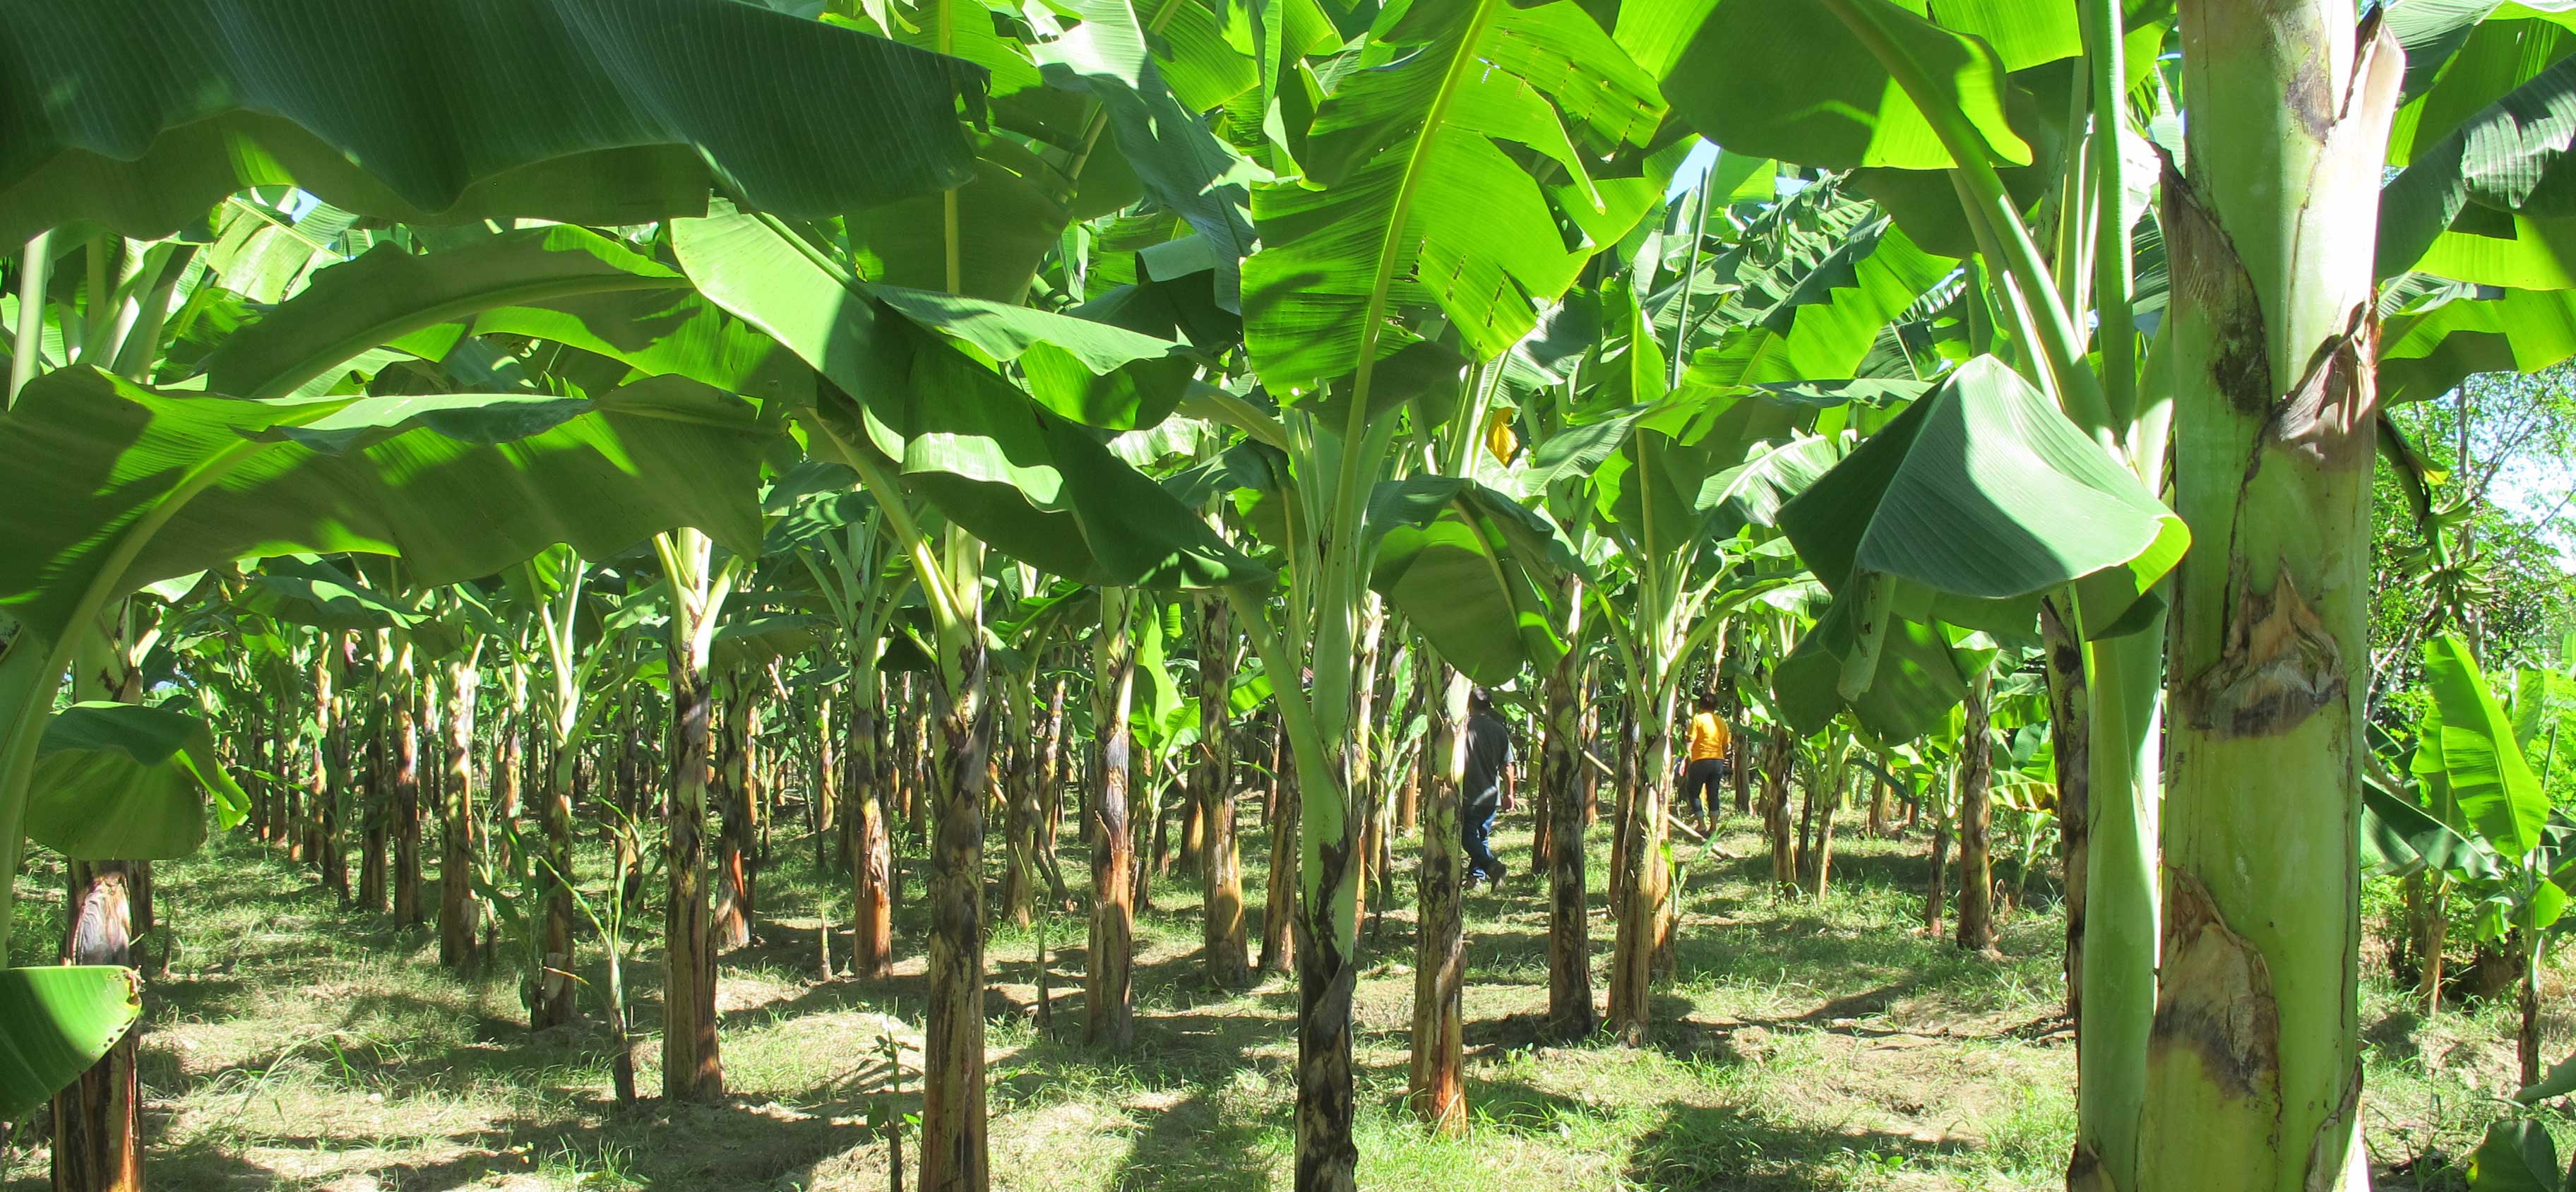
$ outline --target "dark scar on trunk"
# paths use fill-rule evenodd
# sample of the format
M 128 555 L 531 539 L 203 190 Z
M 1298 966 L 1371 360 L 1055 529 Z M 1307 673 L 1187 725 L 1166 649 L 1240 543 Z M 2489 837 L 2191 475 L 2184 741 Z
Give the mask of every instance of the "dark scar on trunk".
M 2271 415 L 2277 395 L 2272 379 L 2266 326 L 2255 288 L 2230 237 L 2169 157 L 2163 159 L 2162 217 L 2166 222 L 2171 281 L 2179 309 L 2196 309 L 2210 322 L 2208 379 L 2234 409 L 2249 415 Z
M 2284 563 L 2270 591 L 2254 593 L 2240 561 L 2232 566 L 2228 587 L 2232 602 L 2224 647 L 2219 659 L 2192 679 L 2181 691 L 2184 715 L 2194 728 L 2228 738 L 2286 734 L 2345 695 L 2347 685 L 2339 647 L 2321 624 Z
M 2279 1011 L 2265 959 L 2255 947 L 2228 927 L 2204 888 L 2189 874 L 2168 870 L 2169 897 L 2161 994 L 2151 1032 L 2156 1046 L 2185 1048 L 2198 1056 L 2210 1080 L 2228 1097 L 2279 1104 Z

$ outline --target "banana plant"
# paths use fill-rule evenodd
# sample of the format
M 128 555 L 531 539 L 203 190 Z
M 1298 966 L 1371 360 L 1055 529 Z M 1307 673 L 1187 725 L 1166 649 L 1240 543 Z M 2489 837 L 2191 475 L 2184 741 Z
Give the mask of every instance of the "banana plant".
M 80 627 L 141 584 L 205 569 L 241 554 L 282 550 L 403 552 L 426 579 L 459 578 L 498 570 L 560 534 L 595 552 L 619 551 L 666 519 L 729 526 L 727 471 L 746 478 L 765 437 L 745 418 L 727 432 L 728 401 L 648 385 L 622 397 L 579 403 L 544 397 L 342 398 L 293 402 L 177 397 L 88 369 L 40 377 L 0 422 L 0 453 L 20 468 L 32 506 L 6 530 L 11 563 L 0 577 L 0 601 L 21 623 L 20 635 L 1 664 L 0 843 L 13 873 L 42 730 Z M 518 513 L 468 528 L 455 514 L 497 499 Z M 677 466 L 659 482 L 644 481 L 623 464 L 639 457 Z M 632 491 L 629 500 L 601 502 L 600 491 Z
M 2419 724 L 2409 772 L 2415 780 L 2417 807 L 2447 829 L 2451 848 L 2413 847 L 2419 857 L 2449 860 L 2447 877 L 2476 901 L 2475 929 L 2482 940 L 2505 940 L 2520 964 L 2521 1025 L 2516 1043 L 2524 1084 L 2539 1080 L 2538 983 L 2554 934 L 2576 889 L 2576 825 L 2550 805 L 2543 779 L 2526 753 L 2538 730 L 2549 685 L 2544 681 L 2525 684 L 2510 705 L 2496 699 L 2464 638 L 2447 631 L 2424 645 L 2425 681 L 2433 701 Z
M 535 906 L 524 992 L 531 1009 L 532 1030 L 571 1021 L 573 993 L 575 891 L 571 883 L 572 792 L 581 753 L 631 677 L 637 660 L 631 636 L 645 609 L 634 595 L 611 602 L 593 587 L 600 569 L 571 549 L 558 547 L 532 558 L 504 575 L 522 608 L 533 608 L 537 641 L 548 682 L 539 687 L 536 701 L 548 762 L 534 792 L 539 832 L 519 846 L 540 851 L 523 869 Z
M 980 1187 L 988 1177 L 983 1144 L 981 862 L 985 762 L 996 711 L 985 695 L 991 660 L 983 623 L 987 549 L 1081 583 L 1182 586 L 1261 582 L 1269 571 L 1231 548 L 1162 487 L 1111 452 L 1096 431 L 1150 427 L 1172 414 L 1190 380 L 1188 347 L 1064 314 L 866 280 L 845 251 L 770 215 L 730 211 L 676 225 L 676 254 L 701 293 L 791 350 L 835 389 L 797 415 L 819 455 L 853 470 L 884 513 L 888 553 L 908 562 L 930 614 L 933 702 L 940 715 L 939 812 L 933 848 L 932 1019 L 924 1144 L 941 1156 L 927 1174 Z M 911 509 L 926 506 L 946 519 L 935 540 Z
M 1037 884 L 1043 875 L 1058 899 L 1065 887 L 1040 836 L 1048 799 L 1059 797 L 1042 755 L 1046 738 L 1040 723 L 1047 702 L 1040 694 L 1042 672 L 1071 627 L 1096 614 L 1098 593 L 1077 586 L 1058 584 L 1024 564 L 1005 573 L 990 616 L 994 638 L 995 689 L 1009 723 L 1010 754 L 1000 762 L 1006 864 L 1002 911 L 1023 927 L 1033 921 Z
M 2571 1162 L 2563 1173 L 2557 1146 L 2545 1123 L 2516 1114 L 2491 1122 L 2477 1150 L 2470 1156 L 2468 1179 L 2469 1192 L 2563 1192 L 2576 1187 L 2576 1162 Z M 2527 1110 L 2576 1090 L 2576 1057 L 2569 1058 L 2535 1079 L 2527 1079 L 2511 1099 L 2518 1108 Z
M 1361 604 L 1376 562 L 1365 515 L 1375 485 L 1389 478 L 1405 420 L 1480 439 L 1495 365 L 1570 285 L 1588 257 L 1619 242 L 1657 196 L 1661 183 L 1645 154 L 1665 110 L 1655 87 L 1585 10 L 1565 2 L 1518 9 L 1495 0 L 1443 0 L 1385 11 L 1367 27 L 1264 20 L 1253 107 L 1267 163 L 1280 181 L 1254 184 L 1251 209 L 1262 247 L 1242 264 L 1244 336 L 1252 373 L 1280 413 L 1237 407 L 1231 420 L 1284 454 L 1281 539 L 1287 582 L 1279 604 L 1236 589 L 1235 612 L 1270 675 L 1313 675 L 1310 684 L 1277 684 L 1284 727 L 1294 747 L 1300 789 L 1301 989 L 1297 1184 L 1314 1190 L 1353 1186 L 1350 1003 L 1356 958 L 1360 823 L 1350 784 Z M 1512 157 L 1504 141 L 1532 149 L 1536 168 Z M 1344 72 L 1335 59 L 1351 50 L 1363 68 Z M 1576 248 L 1558 231 L 1560 217 L 1582 236 Z
M 885 511 L 867 494 L 849 491 L 845 485 L 820 484 L 816 492 L 800 497 L 772 527 L 773 552 L 791 553 L 803 563 L 840 633 L 838 652 L 848 668 L 839 697 L 847 702 L 848 781 L 838 793 L 844 807 L 842 852 L 852 875 L 853 974 L 868 981 L 890 976 L 893 954 L 891 911 L 895 876 L 888 804 L 878 782 L 878 722 L 885 701 L 884 680 L 890 648 L 902 641 L 894 621 L 914 584 L 889 556 Z M 907 505 L 899 516 L 921 516 Z M 841 726 L 825 724 L 827 735 Z
M 428 421 L 469 436 L 426 460 L 464 491 L 508 492 L 507 472 L 603 429 L 571 407 L 540 411 L 520 399 L 473 402 L 337 400 L 286 410 L 258 403 L 313 378 L 252 369 L 211 387 L 237 400 L 178 407 L 130 382 L 67 372 L 49 394 L 38 374 L 71 358 L 46 354 L 45 280 L 57 259 L 44 230 L 76 217 L 128 236 L 160 236 L 200 218 L 227 193 L 252 185 L 305 184 L 352 212 L 403 219 L 516 217 L 647 219 L 702 209 L 716 181 L 785 209 L 818 213 L 954 183 L 962 176 L 966 144 L 950 112 L 957 95 L 980 90 L 981 73 L 952 59 L 740 6 L 677 1 L 651 14 L 572 3 L 524 13 L 516 29 L 464 23 L 490 39 L 433 38 L 454 60 L 439 77 L 468 103 L 402 109 L 368 100 L 367 82 L 395 72 L 343 70 L 353 56 L 412 54 L 382 26 L 238 28 L 242 14 L 197 5 L 144 17 L 108 10 L 18 13 L 17 75 L 54 100 L 12 106 L 12 142 L 52 148 L 8 166 L 7 241 L 32 240 L 18 270 L 11 366 L 9 446 L 65 456 L 65 467 L 112 475 L 117 455 L 74 450 L 107 429 L 202 466 L 190 479 L 65 512 L 104 520 L 105 533 L 85 550 L 33 541 L 11 544 L 23 571 L 10 586 L 10 606 L 28 628 L 9 657 L 14 675 L 49 686 L 71 625 L 140 582 L 185 572 L 183 551 L 215 559 L 259 541 L 310 535 L 320 471 L 365 472 L 365 450 Z M 138 320 L 111 324 L 103 286 L 93 285 L 84 330 L 114 329 L 120 342 L 56 334 L 91 366 L 152 375 L 171 288 L 128 288 Z M 763 53 L 771 62 L 747 88 L 675 98 L 649 49 L 676 24 L 695 27 L 718 52 Z M 917 80 L 919 87 L 837 92 L 794 128 L 760 116 L 754 92 L 850 71 Z M 45 709 L 20 694 L 10 699 L 7 780 L 0 780 L 0 832 L 14 867 L 25 777 Z M 186 275 L 185 247 L 128 243 L 126 280 Z M 814 152 L 835 125 L 873 128 L 874 161 Z M 428 569 L 497 570 L 514 543 L 456 547 Z M 380 515 L 320 534 L 367 550 L 402 546 Z M 190 507 L 238 528 L 182 547 L 195 534 L 159 534 Z M 265 39 L 279 52 L 238 59 L 202 52 L 242 35 Z M 174 91 L 134 74 L 148 60 L 191 81 Z M 205 154 L 205 146 L 245 136 L 263 145 L 259 153 Z M 513 145 L 460 166 L 453 145 Z M 342 360 L 380 341 L 342 335 Z M 545 80 L 541 89 L 472 83 L 483 79 Z M 391 496 L 381 483 L 347 485 L 359 498 Z M 279 508 L 248 518 L 238 506 L 261 497 Z M 111 178 L 68 163 L 112 159 Z M 91 253 L 93 279 L 105 279 L 105 255 Z

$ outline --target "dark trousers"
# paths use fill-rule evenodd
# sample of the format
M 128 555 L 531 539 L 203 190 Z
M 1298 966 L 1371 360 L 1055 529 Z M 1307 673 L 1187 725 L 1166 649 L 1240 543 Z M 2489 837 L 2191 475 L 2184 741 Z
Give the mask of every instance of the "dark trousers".
M 1492 881 L 1502 879 L 1504 867 L 1491 851 L 1490 838 L 1499 809 L 1499 803 L 1468 804 L 1461 808 L 1462 841 L 1467 860 L 1467 877 Z
M 1684 772 L 1677 800 L 1678 809 L 1687 809 L 1694 818 L 1700 818 L 1701 796 L 1705 793 L 1707 814 L 1711 819 L 1718 815 L 1721 797 L 1719 787 L 1728 777 L 1728 762 L 1721 757 L 1700 759 L 1689 763 Z

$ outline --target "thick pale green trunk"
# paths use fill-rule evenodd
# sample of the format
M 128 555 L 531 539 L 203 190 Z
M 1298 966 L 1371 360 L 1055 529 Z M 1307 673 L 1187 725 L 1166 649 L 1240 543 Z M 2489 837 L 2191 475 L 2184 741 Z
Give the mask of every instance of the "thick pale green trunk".
M 2165 176 L 2161 216 L 2171 257 L 2177 503 L 2196 544 L 2181 566 L 2169 668 L 2168 784 L 2163 819 L 2164 920 L 2157 1010 L 2148 1048 L 2139 1188 L 2313 1192 L 2367 1184 L 2356 1124 L 2359 1094 L 2357 817 L 2367 660 L 2368 536 L 2375 420 L 2372 244 L 2385 140 L 2404 65 L 2393 37 L 2338 0 L 2185 0 L 2181 13 L 2190 177 Z

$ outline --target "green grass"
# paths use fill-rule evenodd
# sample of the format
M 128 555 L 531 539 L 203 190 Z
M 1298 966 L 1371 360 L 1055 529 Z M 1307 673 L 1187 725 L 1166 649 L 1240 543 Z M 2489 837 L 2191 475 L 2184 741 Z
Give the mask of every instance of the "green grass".
M 1361 1180 L 1370 1189 L 2034 1189 L 2059 1187 L 2074 1126 L 2071 1046 L 2060 1022 L 2062 920 L 2043 881 L 2003 927 L 1999 956 L 1972 956 L 1919 933 L 1922 841 L 1846 839 L 1824 904 L 1773 899 L 1752 825 L 1736 820 L 1721 841 L 1739 860 L 1691 860 L 1675 978 L 1658 992 L 1656 1037 L 1646 1049 L 1544 1040 L 1544 907 L 1530 879 L 1467 897 L 1469 1136 L 1446 1139 L 1415 1125 L 1403 1108 L 1411 981 L 1410 840 L 1400 842 L 1395 896 L 1364 934 L 1365 971 L 1355 999 Z M 531 1037 L 510 972 L 461 978 L 437 967 L 433 935 L 341 908 L 277 855 L 234 836 L 195 859 L 161 865 L 162 904 L 178 941 L 171 975 L 150 985 L 144 1067 L 152 1183 L 171 1188 L 884 1189 L 885 1147 L 864 1126 L 870 1101 L 887 1093 L 878 1042 L 890 1033 L 916 1067 L 923 1000 L 918 906 L 899 905 L 897 978 L 883 985 L 815 980 L 817 929 L 832 924 L 834 960 L 847 962 L 842 877 L 813 869 L 811 847 L 781 827 L 762 881 L 761 942 L 725 960 L 719 995 L 729 1100 L 714 1106 L 618 1110 L 610 1094 L 611 1046 L 596 1026 L 597 947 L 585 941 L 585 1025 Z M 1033 1190 L 1286 1188 L 1290 1168 L 1294 989 L 1281 977 L 1241 992 L 1212 989 L 1198 975 L 1197 883 L 1178 873 L 1153 882 L 1154 909 L 1138 921 L 1137 1048 L 1112 1057 L 1080 1043 L 1084 917 L 1059 912 L 1028 928 L 999 925 L 988 940 L 992 1141 L 997 1187 Z M 2364 1119 L 2385 1187 L 2452 1188 L 2511 1077 L 2510 1011 L 2478 1006 L 2421 1025 L 2394 992 L 2374 983 L 2364 1005 L 2370 1052 Z M 23 880 L 17 963 L 44 962 L 61 913 L 60 867 L 39 857 Z M 631 960 L 641 1087 L 658 1089 L 658 951 Z M 1050 949 L 1055 1037 L 1035 1024 L 1036 958 L 1042 933 Z M 6 1171 L 8 1189 L 44 1187 L 43 1154 L 22 1149 Z M 1527 873 L 1528 819 L 1506 820 L 1501 848 L 1516 874 Z M 1595 915 L 1593 953 L 1606 961 L 1611 924 Z M 1254 848 L 1246 883 L 1257 903 L 1263 860 Z M 2569 1047 L 2564 1009 L 2552 1021 L 2554 1051 Z M 920 859 L 908 858 L 907 900 L 920 892 Z M 904 1102 L 917 1105 L 917 1069 L 904 1075 Z M 1065 857 L 1068 880 L 1085 877 L 1078 851 Z M 1607 863 L 1594 857 L 1595 909 Z

